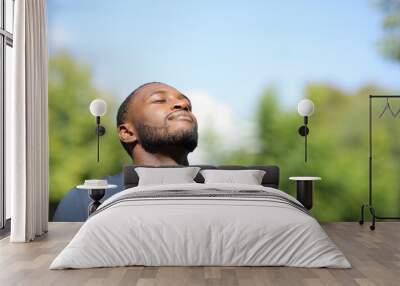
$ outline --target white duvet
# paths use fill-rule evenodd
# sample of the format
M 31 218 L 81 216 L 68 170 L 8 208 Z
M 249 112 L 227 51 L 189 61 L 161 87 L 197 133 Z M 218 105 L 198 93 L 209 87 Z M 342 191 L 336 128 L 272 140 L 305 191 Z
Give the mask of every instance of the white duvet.
M 86 221 L 71 241 L 50 265 L 50 269 L 106 267 L 135 265 L 156 266 L 273 266 L 316 267 L 351 268 L 350 264 L 314 218 L 302 210 L 300 203 L 285 193 L 276 189 L 253 185 L 223 184 L 200 184 L 194 183 L 157 186 L 144 186 L 127 189 L 111 197 L 100 206 L 97 212 Z M 249 195 L 219 197 L 207 196 L 179 196 L 179 191 L 186 191 L 204 193 L 210 192 L 243 192 L 249 191 Z M 177 190 L 178 195 L 170 197 L 129 198 L 138 194 L 173 191 Z M 251 191 L 262 191 L 270 198 L 251 197 Z

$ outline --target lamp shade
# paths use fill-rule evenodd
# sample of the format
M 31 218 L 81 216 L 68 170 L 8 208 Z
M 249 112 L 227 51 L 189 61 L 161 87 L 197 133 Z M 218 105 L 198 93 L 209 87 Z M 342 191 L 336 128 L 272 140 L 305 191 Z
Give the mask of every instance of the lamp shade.
M 312 101 L 308 99 L 302 99 L 298 104 L 298 113 L 302 116 L 310 116 L 314 111 L 314 105 Z
M 90 111 L 93 116 L 102 116 L 106 113 L 107 109 L 107 105 L 105 101 L 101 99 L 94 99 L 90 104 Z

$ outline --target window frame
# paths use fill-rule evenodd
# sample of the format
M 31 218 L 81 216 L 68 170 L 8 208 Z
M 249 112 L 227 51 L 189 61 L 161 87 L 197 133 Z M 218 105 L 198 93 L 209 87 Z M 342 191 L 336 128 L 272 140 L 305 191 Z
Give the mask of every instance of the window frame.
M 6 55 L 7 46 L 13 48 L 13 34 L 6 30 L 6 26 L 7 16 L 10 17 L 10 15 L 7 15 L 6 6 L 6 0 L 0 0 L 1 9 L 0 11 L 1 15 L 0 28 L 0 57 L 1 61 L 0 74 L 0 237 L 4 236 L 5 234 L 9 233 L 10 227 L 10 219 L 5 218 L 7 214 L 6 209 L 6 202 L 5 175 L 5 133 L 5 108 L 6 86 L 7 85 L 6 78 L 6 71 L 7 53 Z M 15 0 L 7 0 L 12 2 L 13 7 L 11 12 L 14 14 Z M 14 15 L 11 15 L 12 19 Z

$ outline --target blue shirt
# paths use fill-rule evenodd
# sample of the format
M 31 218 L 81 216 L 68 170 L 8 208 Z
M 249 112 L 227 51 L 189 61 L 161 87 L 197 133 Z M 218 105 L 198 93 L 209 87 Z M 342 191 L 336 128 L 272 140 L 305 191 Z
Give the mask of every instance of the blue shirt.
M 88 216 L 88 206 L 92 201 L 89 197 L 88 190 L 73 188 L 67 194 L 59 203 L 53 217 L 53 221 L 72 222 L 82 222 L 86 220 Z M 111 189 L 107 189 L 104 197 L 101 202 L 113 195 L 123 190 L 123 176 L 122 172 L 113 176 L 107 176 L 103 179 L 107 180 L 109 184 L 117 185 L 117 188 Z

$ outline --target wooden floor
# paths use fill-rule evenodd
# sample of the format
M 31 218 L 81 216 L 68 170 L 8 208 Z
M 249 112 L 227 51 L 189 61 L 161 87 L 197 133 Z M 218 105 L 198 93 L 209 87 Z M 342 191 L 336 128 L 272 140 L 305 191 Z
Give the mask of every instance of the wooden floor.
M 400 285 L 400 222 L 379 222 L 375 231 L 370 231 L 367 225 L 361 226 L 356 223 L 323 223 L 323 227 L 349 260 L 354 268 L 348 270 L 338 269 L 313 269 L 282 267 L 129 267 L 76 270 L 48 270 L 49 264 L 79 229 L 82 223 L 50 223 L 49 233 L 43 237 L 31 243 L 9 243 L 8 237 L 0 241 L 0 286 L 13 285 L 66 285 L 70 286 L 81 285 L 165 285 L 169 286 L 192 285 L 290 285 Z

